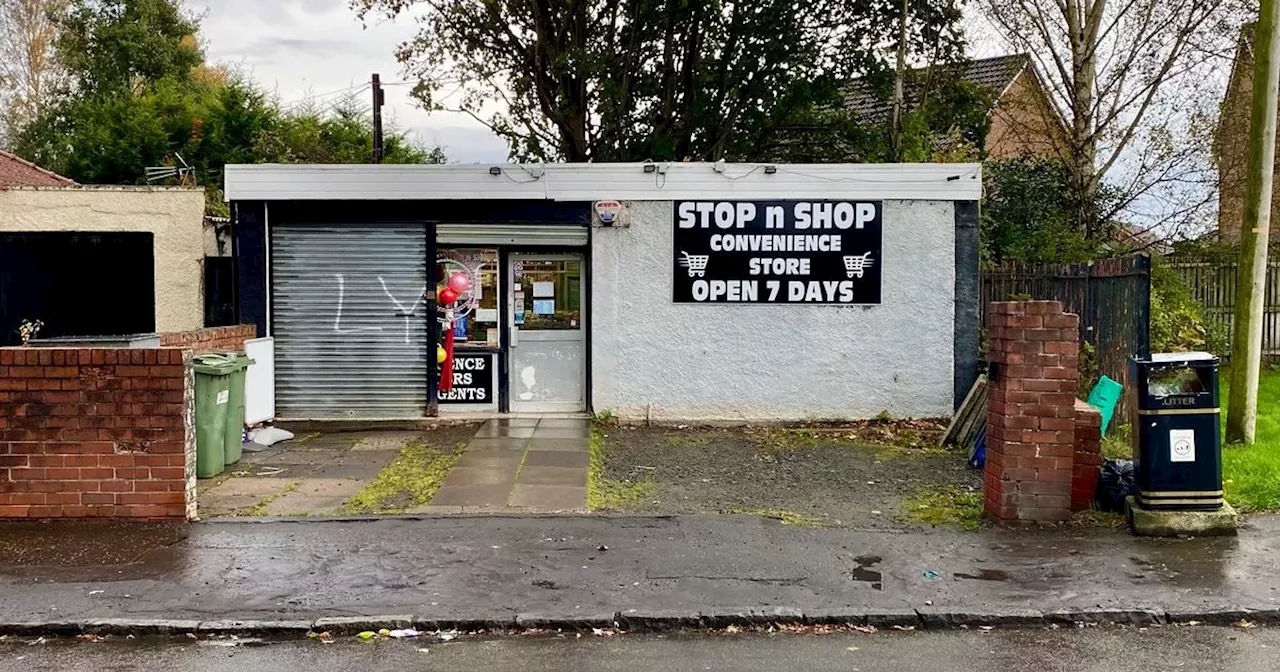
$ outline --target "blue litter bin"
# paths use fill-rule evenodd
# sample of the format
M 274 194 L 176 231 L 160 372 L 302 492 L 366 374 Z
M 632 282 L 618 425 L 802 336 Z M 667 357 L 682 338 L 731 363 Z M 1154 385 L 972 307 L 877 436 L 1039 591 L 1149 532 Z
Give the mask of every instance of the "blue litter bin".
M 1178 510 L 1217 510 L 1223 506 L 1222 459 L 1219 417 L 1218 358 L 1208 353 L 1159 353 L 1145 359 L 1135 358 L 1130 361 L 1136 399 L 1133 419 L 1137 481 L 1137 503 L 1145 509 Z

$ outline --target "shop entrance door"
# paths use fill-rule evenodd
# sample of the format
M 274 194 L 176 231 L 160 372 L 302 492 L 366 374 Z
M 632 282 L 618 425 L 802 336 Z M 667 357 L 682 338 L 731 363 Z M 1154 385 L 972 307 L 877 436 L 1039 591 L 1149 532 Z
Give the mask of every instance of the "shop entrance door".
M 511 412 L 580 412 L 585 410 L 585 385 L 586 359 L 582 277 L 583 259 L 582 254 L 554 254 L 512 253 L 507 276 L 512 282 L 507 320 L 511 332 L 508 346 L 510 406 Z

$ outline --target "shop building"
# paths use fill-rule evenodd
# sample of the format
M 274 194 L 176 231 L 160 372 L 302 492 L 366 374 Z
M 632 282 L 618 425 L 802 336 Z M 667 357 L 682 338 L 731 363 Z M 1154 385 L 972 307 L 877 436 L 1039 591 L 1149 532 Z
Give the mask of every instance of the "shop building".
M 233 212 L 238 320 L 275 339 L 275 412 L 283 419 L 396 419 L 477 414 L 609 412 L 622 419 L 664 421 L 751 421 L 949 415 L 976 377 L 979 332 L 977 222 L 981 167 L 973 164 L 842 165 L 650 164 L 607 164 L 394 166 L 227 166 L 226 192 Z M 436 290 L 456 270 L 475 279 L 468 316 L 455 322 L 454 389 L 441 396 L 435 374 Z

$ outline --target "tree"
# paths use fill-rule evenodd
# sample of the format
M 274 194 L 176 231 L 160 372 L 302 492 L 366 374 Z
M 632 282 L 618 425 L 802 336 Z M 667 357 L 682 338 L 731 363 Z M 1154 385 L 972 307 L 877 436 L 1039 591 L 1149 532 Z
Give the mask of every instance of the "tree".
M 74 73 L 78 91 L 84 96 L 133 91 L 140 85 L 170 77 L 180 80 L 188 80 L 194 68 L 203 64 L 204 56 L 198 40 L 198 20 L 183 11 L 180 3 L 174 0 L 73 0 L 70 9 L 59 22 L 58 50 L 67 69 Z
M 1009 261 L 1066 263 L 1087 261 L 1097 257 L 1100 251 L 1099 241 L 1087 238 L 1084 231 L 1076 225 L 1074 218 L 1079 209 L 1074 201 L 1071 168 L 1059 159 L 1028 156 L 1023 158 L 988 161 L 984 166 L 984 201 L 981 210 L 980 235 L 983 262 L 996 263 Z
M 844 88 L 851 79 L 886 75 L 890 70 L 885 44 L 896 44 L 902 0 L 752 0 L 568 0 L 561 2 L 514 0 L 350 0 L 363 18 L 419 16 L 423 26 L 418 35 L 397 50 L 408 77 L 417 81 L 415 95 L 429 107 L 440 107 L 454 89 L 462 98 L 456 108 L 473 116 L 508 141 L 512 158 L 575 161 L 760 159 L 788 153 L 801 129 L 805 146 L 838 146 L 860 134 L 841 107 Z M 960 11 L 949 3 L 909 0 L 909 58 L 961 53 Z
M 289 162 L 359 163 L 372 161 L 372 123 L 367 111 L 348 98 L 334 109 L 300 105 L 287 112 L 242 73 L 204 63 L 196 20 L 183 14 L 178 0 L 75 0 L 67 18 L 58 22 L 57 42 L 74 84 L 20 131 L 15 140 L 17 152 L 47 168 L 87 184 L 143 184 L 148 166 L 188 166 L 195 183 L 205 187 L 207 210 L 212 214 L 227 214 L 221 193 L 226 163 Z M 444 157 L 438 148 L 419 148 L 397 133 L 387 134 L 388 162 L 440 162 Z
M 65 71 L 58 60 L 55 45 L 57 34 L 55 23 L 66 7 L 66 0 L 0 0 L 0 110 L 0 146 L 26 124 L 40 115 L 56 93 L 65 87 Z
M 1065 140 L 1056 152 L 1068 169 L 1076 209 L 1074 218 L 1090 239 L 1107 235 L 1111 220 L 1122 210 L 1151 224 L 1174 226 L 1195 221 L 1212 202 L 1215 177 L 1209 157 L 1211 143 L 1206 120 L 1214 118 L 1220 97 L 1204 93 L 1234 41 L 1233 19 L 1239 16 L 1233 0 L 980 0 L 980 7 L 1014 49 L 1030 53 L 1045 76 L 1052 99 L 1066 117 Z M 1108 183 L 1119 192 L 1110 209 L 1098 210 L 1099 194 Z

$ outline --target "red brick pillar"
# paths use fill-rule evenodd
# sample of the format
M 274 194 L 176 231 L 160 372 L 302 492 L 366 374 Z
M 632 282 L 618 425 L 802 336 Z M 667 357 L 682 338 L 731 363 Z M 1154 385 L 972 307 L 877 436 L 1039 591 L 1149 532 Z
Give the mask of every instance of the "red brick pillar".
M 984 483 L 985 513 L 1001 522 L 1056 522 L 1070 517 L 1072 502 L 1073 457 L 1075 449 L 1075 392 L 1077 387 L 1079 340 L 1077 315 L 1064 313 L 1061 303 L 1054 301 L 994 302 L 989 309 L 990 359 L 993 375 L 989 386 Z
M 1084 401 L 1077 399 L 1075 403 L 1075 434 L 1072 491 L 1072 511 L 1088 510 L 1092 508 L 1095 492 L 1100 475 L 1100 468 L 1102 463 L 1101 444 L 1101 412 Z

